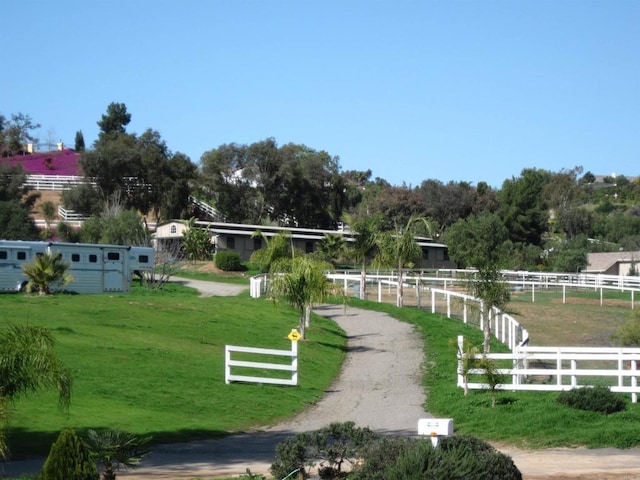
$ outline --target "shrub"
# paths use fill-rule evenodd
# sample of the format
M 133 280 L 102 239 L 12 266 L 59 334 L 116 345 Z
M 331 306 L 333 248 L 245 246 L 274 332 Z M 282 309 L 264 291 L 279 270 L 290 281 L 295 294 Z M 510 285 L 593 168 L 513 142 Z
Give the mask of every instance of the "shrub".
M 635 347 L 640 346 L 640 310 L 635 310 L 624 323 L 620 325 L 616 332 L 613 336 L 613 340 L 619 343 L 624 347 Z
M 241 259 L 238 253 L 234 251 L 220 251 L 215 254 L 215 263 L 217 267 L 224 271 L 239 271 L 243 269 Z
M 384 439 L 368 451 L 363 464 L 357 471 L 354 477 L 357 480 L 416 480 L 427 478 L 435 478 L 439 479 L 454 478 L 499 480 L 520 480 L 523 476 L 509 457 L 495 450 L 491 445 L 474 437 L 463 436 L 461 437 L 449 437 L 442 439 L 438 447 L 434 448 L 429 440 L 391 439 Z
M 300 433 L 276 445 L 276 457 L 270 468 L 270 473 L 276 478 L 285 478 L 292 472 L 299 469 L 301 478 L 309 478 L 305 468 L 311 465 L 307 454 L 308 434 L 304 433 Z
M 335 423 L 316 431 L 298 434 L 276 446 L 276 458 L 270 469 L 271 474 L 277 478 L 284 478 L 296 469 L 300 469 L 300 477 L 308 478 L 307 467 L 313 467 L 316 460 L 320 460 L 319 473 L 321 479 L 338 479 L 347 477 L 347 473 L 342 469 L 345 463 L 353 464 L 356 459 L 363 458 L 366 448 L 379 436 L 367 428 L 358 428 L 353 422 Z
M 88 452 L 72 428 L 63 429 L 57 439 L 53 444 L 39 476 L 39 480 L 98 480 L 99 476 L 95 463 L 91 460 Z
M 605 414 L 615 413 L 626 409 L 626 401 L 620 396 L 610 391 L 608 387 L 602 386 L 588 387 L 578 388 L 560 393 L 557 399 L 558 403 L 573 408 L 588 411 L 599 412 Z

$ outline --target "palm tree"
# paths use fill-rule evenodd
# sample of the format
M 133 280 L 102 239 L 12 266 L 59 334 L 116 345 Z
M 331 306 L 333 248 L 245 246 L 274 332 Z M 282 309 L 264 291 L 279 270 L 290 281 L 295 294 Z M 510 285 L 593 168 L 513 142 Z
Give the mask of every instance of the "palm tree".
M 260 238 L 265 241 L 266 247 L 254 251 L 250 258 L 250 262 L 259 266 L 264 273 L 269 272 L 273 264 L 282 258 L 292 258 L 298 253 L 293 246 L 291 234 L 285 231 L 269 239 L 258 230 L 252 234 L 252 238 Z
M 62 364 L 53 351 L 55 342 L 51 332 L 41 327 L 17 326 L 12 325 L 0 332 L 0 424 L 4 425 L 8 419 L 10 403 L 16 398 L 45 389 L 54 388 L 58 390 L 59 396 L 59 406 L 64 409 L 68 408 L 70 401 L 72 380 L 69 372 Z M 0 458 L 7 458 L 8 450 L 4 429 L 0 429 Z
M 60 254 L 49 251 L 36 257 L 32 262 L 23 265 L 23 273 L 28 277 L 29 281 L 27 287 L 28 291 L 37 290 L 40 295 L 46 295 L 50 293 L 51 286 L 56 283 L 63 285 L 70 283 L 75 279 L 67 272 L 69 268 L 69 264 L 63 260 Z
M 340 258 L 342 258 L 346 248 L 346 241 L 342 235 L 326 233 L 324 238 L 319 242 L 318 249 L 320 254 L 328 261 L 335 265 Z
M 351 226 L 351 230 L 353 231 L 354 241 L 351 247 L 352 255 L 355 261 L 359 263 L 361 268 L 360 299 L 366 299 L 366 267 L 367 261 L 376 247 L 378 235 L 378 224 L 377 220 L 370 218 L 366 218 L 355 222 Z
M 338 292 L 337 288 L 327 280 L 325 272 L 330 265 L 316 260 L 306 255 L 300 255 L 292 259 L 282 259 L 272 267 L 272 277 L 270 285 L 270 296 L 274 302 L 283 300 L 299 312 L 299 328 L 302 339 L 306 339 L 306 330 L 310 325 L 311 310 L 314 303 L 322 302 L 329 296 Z
M 429 232 L 431 228 L 429 223 L 424 217 L 411 217 L 404 228 L 399 228 L 396 223 L 395 232 L 384 232 L 378 236 L 378 254 L 374 260 L 375 264 L 382 266 L 397 268 L 398 272 L 398 282 L 396 306 L 403 307 L 403 269 L 411 262 L 422 254 L 421 248 L 415 240 L 415 228 L 418 223 L 423 224 Z
M 90 453 L 90 456 L 104 468 L 104 472 L 102 476 L 103 480 L 116 480 L 116 472 L 121 465 L 127 468 L 133 468 L 137 467 L 144 456 L 151 451 L 146 446 L 151 440 L 151 436 L 143 437 L 139 437 L 132 433 L 111 430 L 100 432 L 91 429 L 87 431 L 87 437 L 83 442 Z
M 491 325 L 491 312 L 494 307 L 500 311 L 504 312 L 510 300 L 510 292 L 507 284 L 503 281 L 501 272 L 496 264 L 486 264 L 478 269 L 476 278 L 471 282 L 470 286 L 471 294 L 476 298 L 481 299 L 481 314 L 483 317 L 483 331 L 484 335 L 483 348 L 484 353 L 490 353 Z

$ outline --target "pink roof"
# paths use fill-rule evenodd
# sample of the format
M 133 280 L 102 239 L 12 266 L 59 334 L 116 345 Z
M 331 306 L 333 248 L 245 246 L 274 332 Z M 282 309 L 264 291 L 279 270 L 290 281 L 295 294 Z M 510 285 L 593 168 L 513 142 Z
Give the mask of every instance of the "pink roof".
M 21 164 L 27 174 L 40 175 L 51 175 L 74 176 L 83 175 L 79 164 L 80 154 L 71 149 L 64 149 L 59 151 L 43 152 L 38 152 L 31 154 L 17 155 L 9 157 L 0 157 L 0 163 L 11 165 Z

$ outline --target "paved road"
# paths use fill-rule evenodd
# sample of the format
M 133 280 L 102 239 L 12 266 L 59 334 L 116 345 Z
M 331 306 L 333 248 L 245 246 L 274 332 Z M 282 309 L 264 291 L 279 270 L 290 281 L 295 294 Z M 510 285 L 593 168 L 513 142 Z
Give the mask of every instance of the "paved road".
M 211 478 L 215 476 L 238 476 L 250 468 L 253 473 L 268 474 L 268 469 L 274 457 L 275 445 L 289 436 L 298 432 L 318 429 L 332 422 L 350 420 L 384 434 L 416 435 L 418 418 L 431 416 L 422 409 L 426 401 L 424 390 L 421 386 L 423 362 L 422 346 L 419 337 L 413 334 L 411 326 L 395 320 L 383 314 L 349 307 L 346 312 L 339 306 L 323 306 L 316 309 L 317 313 L 334 319 L 348 335 L 348 354 L 341 375 L 318 403 L 295 418 L 263 430 L 216 440 L 157 446 L 137 470 L 123 471 L 117 475 L 120 480 Z M 621 450 L 611 449 L 555 449 L 539 451 L 525 451 L 506 446 L 499 449 L 512 457 L 526 479 L 640 479 L 640 449 Z M 203 295 L 233 295 L 242 291 L 243 287 L 179 279 L 180 282 L 200 289 Z M 5 473 L 16 476 L 21 473 L 38 473 L 43 460 L 28 462 L 18 462 L 5 466 Z

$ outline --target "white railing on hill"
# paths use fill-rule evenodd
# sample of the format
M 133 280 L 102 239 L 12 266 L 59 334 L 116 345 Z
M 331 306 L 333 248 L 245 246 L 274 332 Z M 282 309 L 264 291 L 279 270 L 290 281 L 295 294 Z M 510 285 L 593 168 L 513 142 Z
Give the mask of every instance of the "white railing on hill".
M 494 307 L 489 310 L 489 319 L 484 318 L 484 306 L 482 301 L 472 296 L 452 291 L 436 289 L 431 289 L 431 312 L 444 314 L 449 318 L 461 318 L 464 324 L 469 324 L 471 319 L 470 308 L 478 315 L 479 320 L 476 325 L 481 331 L 484 327 L 484 322 L 489 321 L 490 330 L 494 337 L 513 350 L 520 346 L 526 345 L 529 340 L 529 333 L 516 319 Z M 436 296 L 444 297 L 446 310 L 442 312 L 437 311 L 439 305 L 436 300 Z M 452 299 L 457 300 L 461 305 L 461 312 L 454 316 L 452 305 Z
M 216 222 L 225 222 L 225 217 L 216 209 L 212 206 L 207 203 L 192 196 L 189 197 L 190 202 L 194 204 L 204 212 L 211 218 Z
M 45 175 L 28 175 L 24 185 L 36 190 L 66 190 L 70 189 L 74 186 L 87 183 L 92 183 L 82 176 Z
M 565 391 L 581 387 L 606 384 L 612 392 L 631 393 L 632 402 L 636 404 L 640 388 L 638 384 L 640 355 L 640 348 L 553 347 L 524 346 L 516 347 L 512 353 L 464 354 L 464 341 L 462 335 L 458 339 L 458 387 L 472 389 L 489 389 L 488 383 L 481 380 L 485 370 L 480 368 L 469 368 L 465 379 L 463 368 L 463 354 L 472 360 L 486 358 L 496 362 L 511 361 L 511 368 L 498 368 L 496 372 L 512 380 L 496 386 L 502 390 L 525 391 Z
M 79 223 L 89 218 L 77 213 L 73 210 L 66 209 L 62 206 L 58 206 L 58 215 L 61 220 L 67 222 L 77 222 Z
M 291 350 L 285 350 L 245 347 L 225 345 L 225 383 L 228 384 L 234 381 L 268 384 L 288 385 L 293 386 L 297 385 L 298 375 L 298 349 L 296 341 L 291 341 Z M 255 355 L 270 356 L 282 356 L 291 358 L 291 362 L 287 364 L 237 360 L 232 359 L 232 354 L 235 352 Z M 247 368 L 251 369 L 283 371 L 291 372 L 291 378 L 278 378 L 232 373 L 232 369 L 235 371 L 240 368 Z

